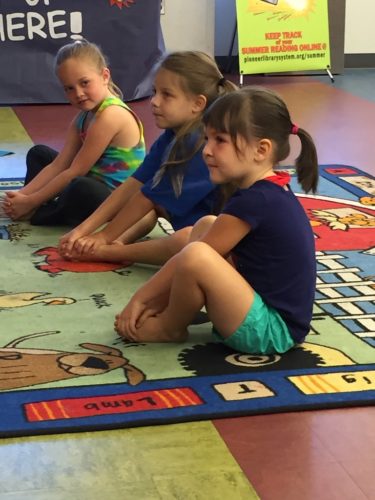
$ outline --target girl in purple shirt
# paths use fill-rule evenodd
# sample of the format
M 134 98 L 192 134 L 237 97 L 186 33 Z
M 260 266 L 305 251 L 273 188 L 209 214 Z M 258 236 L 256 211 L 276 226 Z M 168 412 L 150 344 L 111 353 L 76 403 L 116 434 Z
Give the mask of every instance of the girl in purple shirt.
M 146 342 L 184 341 L 188 334 L 187 328 L 198 311 L 204 306 L 213 325 L 213 332 L 217 339 L 238 351 L 257 354 L 283 353 L 304 340 L 309 331 L 312 312 L 316 278 L 314 238 L 309 221 L 302 207 L 290 188 L 288 175 L 278 173 L 274 168 L 290 154 L 289 137 L 293 133 L 301 139 L 301 152 L 296 161 L 297 178 L 305 192 L 316 191 L 318 179 L 317 153 L 312 138 L 305 130 L 294 125 L 285 104 L 279 96 L 269 90 L 259 87 L 247 87 L 219 99 L 206 111 L 204 119 L 207 139 L 203 154 L 209 170 L 211 181 L 216 184 L 233 183 L 237 188 L 218 217 L 208 216 L 197 222 L 192 231 L 189 244 L 163 266 L 160 271 L 138 290 L 115 320 L 115 330 L 128 340 Z

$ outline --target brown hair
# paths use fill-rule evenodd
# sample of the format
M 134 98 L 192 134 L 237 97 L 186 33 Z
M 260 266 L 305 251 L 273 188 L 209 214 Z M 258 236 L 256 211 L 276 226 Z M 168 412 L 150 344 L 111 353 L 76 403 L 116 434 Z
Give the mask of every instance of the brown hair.
M 214 59 L 204 52 L 196 51 L 179 51 L 167 54 L 158 64 L 155 70 L 164 69 L 179 75 L 182 89 L 185 93 L 193 95 L 204 95 L 207 101 L 206 108 L 218 97 L 238 89 L 236 85 L 223 77 Z M 177 132 L 174 140 L 170 148 L 168 156 L 154 178 L 154 186 L 158 184 L 167 169 L 171 176 L 174 191 L 177 197 L 181 193 L 183 177 L 183 166 L 197 153 L 204 143 L 204 133 L 201 114 L 195 119 L 181 127 Z M 196 140 L 192 141 L 189 135 L 196 133 Z M 182 168 L 174 168 L 179 166 Z
M 295 162 L 298 181 L 305 192 L 311 191 L 316 192 L 318 181 L 318 164 L 316 148 L 312 138 L 308 132 L 301 128 L 294 129 L 286 104 L 276 93 L 266 88 L 255 86 L 249 86 L 241 89 L 231 94 L 218 99 L 205 113 L 203 123 L 220 132 L 229 134 L 238 152 L 237 139 L 240 134 L 248 143 L 254 138 L 267 138 L 273 142 L 275 152 L 273 160 L 276 165 L 290 154 L 289 138 L 292 131 L 301 139 L 301 151 Z
M 87 59 L 94 64 L 100 73 L 104 68 L 108 67 L 108 63 L 107 59 L 101 50 L 99 46 L 84 39 L 63 45 L 58 51 L 55 58 L 55 72 L 57 72 L 59 66 L 67 60 L 72 58 L 81 59 Z M 111 76 L 108 85 L 110 92 L 116 96 L 122 99 L 123 95 L 119 87 L 113 82 Z

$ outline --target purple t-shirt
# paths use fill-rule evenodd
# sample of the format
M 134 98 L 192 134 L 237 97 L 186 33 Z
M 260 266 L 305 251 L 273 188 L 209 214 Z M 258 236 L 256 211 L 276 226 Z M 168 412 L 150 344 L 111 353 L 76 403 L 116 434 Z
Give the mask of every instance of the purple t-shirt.
M 236 191 L 223 209 L 223 213 L 234 216 L 248 223 L 251 227 L 250 232 L 234 247 L 232 254 L 237 270 L 269 306 L 273 307 L 280 315 L 287 325 L 291 335 L 297 343 L 301 343 L 309 332 L 316 284 L 316 265 L 314 237 L 309 220 L 296 196 L 290 190 L 266 180 L 260 180 L 249 188 Z

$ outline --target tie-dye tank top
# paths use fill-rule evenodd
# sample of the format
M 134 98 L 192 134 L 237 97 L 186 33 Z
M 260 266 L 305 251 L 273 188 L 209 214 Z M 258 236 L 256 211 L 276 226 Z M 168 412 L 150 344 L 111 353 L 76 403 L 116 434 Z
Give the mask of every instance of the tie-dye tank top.
M 145 144 L 142 123 L 132 110 L 118 97 L 109 97 L 104 100 L 96 112 L 96 116 L 109 106 L 114 105 L 120 106 L 130 111 L 136 119 L 140 130 L 141 136 L 139 143 L 135 147 L 129 148 L 124 148 L 116 146 L 108 146 L 94 165 L 90 169 L 88 176 L 93 177 L 106 184 L 109 188 L 114 189 L 126 179 L 133 174 L 137 167 L 143 162 L 145 155 Z M 84 124 L 89 112 L 82 112 L 77 116 L 76 125 L 83 142 L 86 136 L 84 129 Z

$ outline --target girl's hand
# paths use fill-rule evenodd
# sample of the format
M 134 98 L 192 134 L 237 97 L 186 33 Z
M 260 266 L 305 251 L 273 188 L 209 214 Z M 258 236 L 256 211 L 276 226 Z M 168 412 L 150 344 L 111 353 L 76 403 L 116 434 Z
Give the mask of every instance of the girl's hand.
M 6 191 L 6 197 L 3 203 L 3 209 L 7 216 L 14 220 L 18 220 L 30 214 L 36 207 L 31 195 L 27 195 L 23 194 L 19 191 Z
M 72 257 L 73 252 L 73 248 L 76 241 L 83 236 L 80 230 L 74 227 L 74 229 L 65 234 L 60 238 L 58 246 L 58 251 L 62 257 L 68 259 Z
M 146 311 L 146 305 L 139 301 L 132 299 L 125 307 L 122 312 L 116 315 L 115 320 L 114 327 L 117 333 L 121 336 L 128 340 L 133 341 L 138 341 L 137 335 L 138 323 L 139 320 Z
M 151 300 L 146 303 L 134 296 L 125 307 L 121 313 L 116 315 L 114 327 L 118 334 L 131 341 L 138 341 L 137 331 L 144 323 L 148 318 L 156 316 L 164 310 L 166 306 L 165 297 L 157 298 Z
M 74 242 L 73 246 L 73 250 L 78 254 L 82 256 L 87 255 L 93 254 L 101 245 L 106 245 L 110 243 L 102 232 L 97 233 L 93 234 L 79 238 Z

